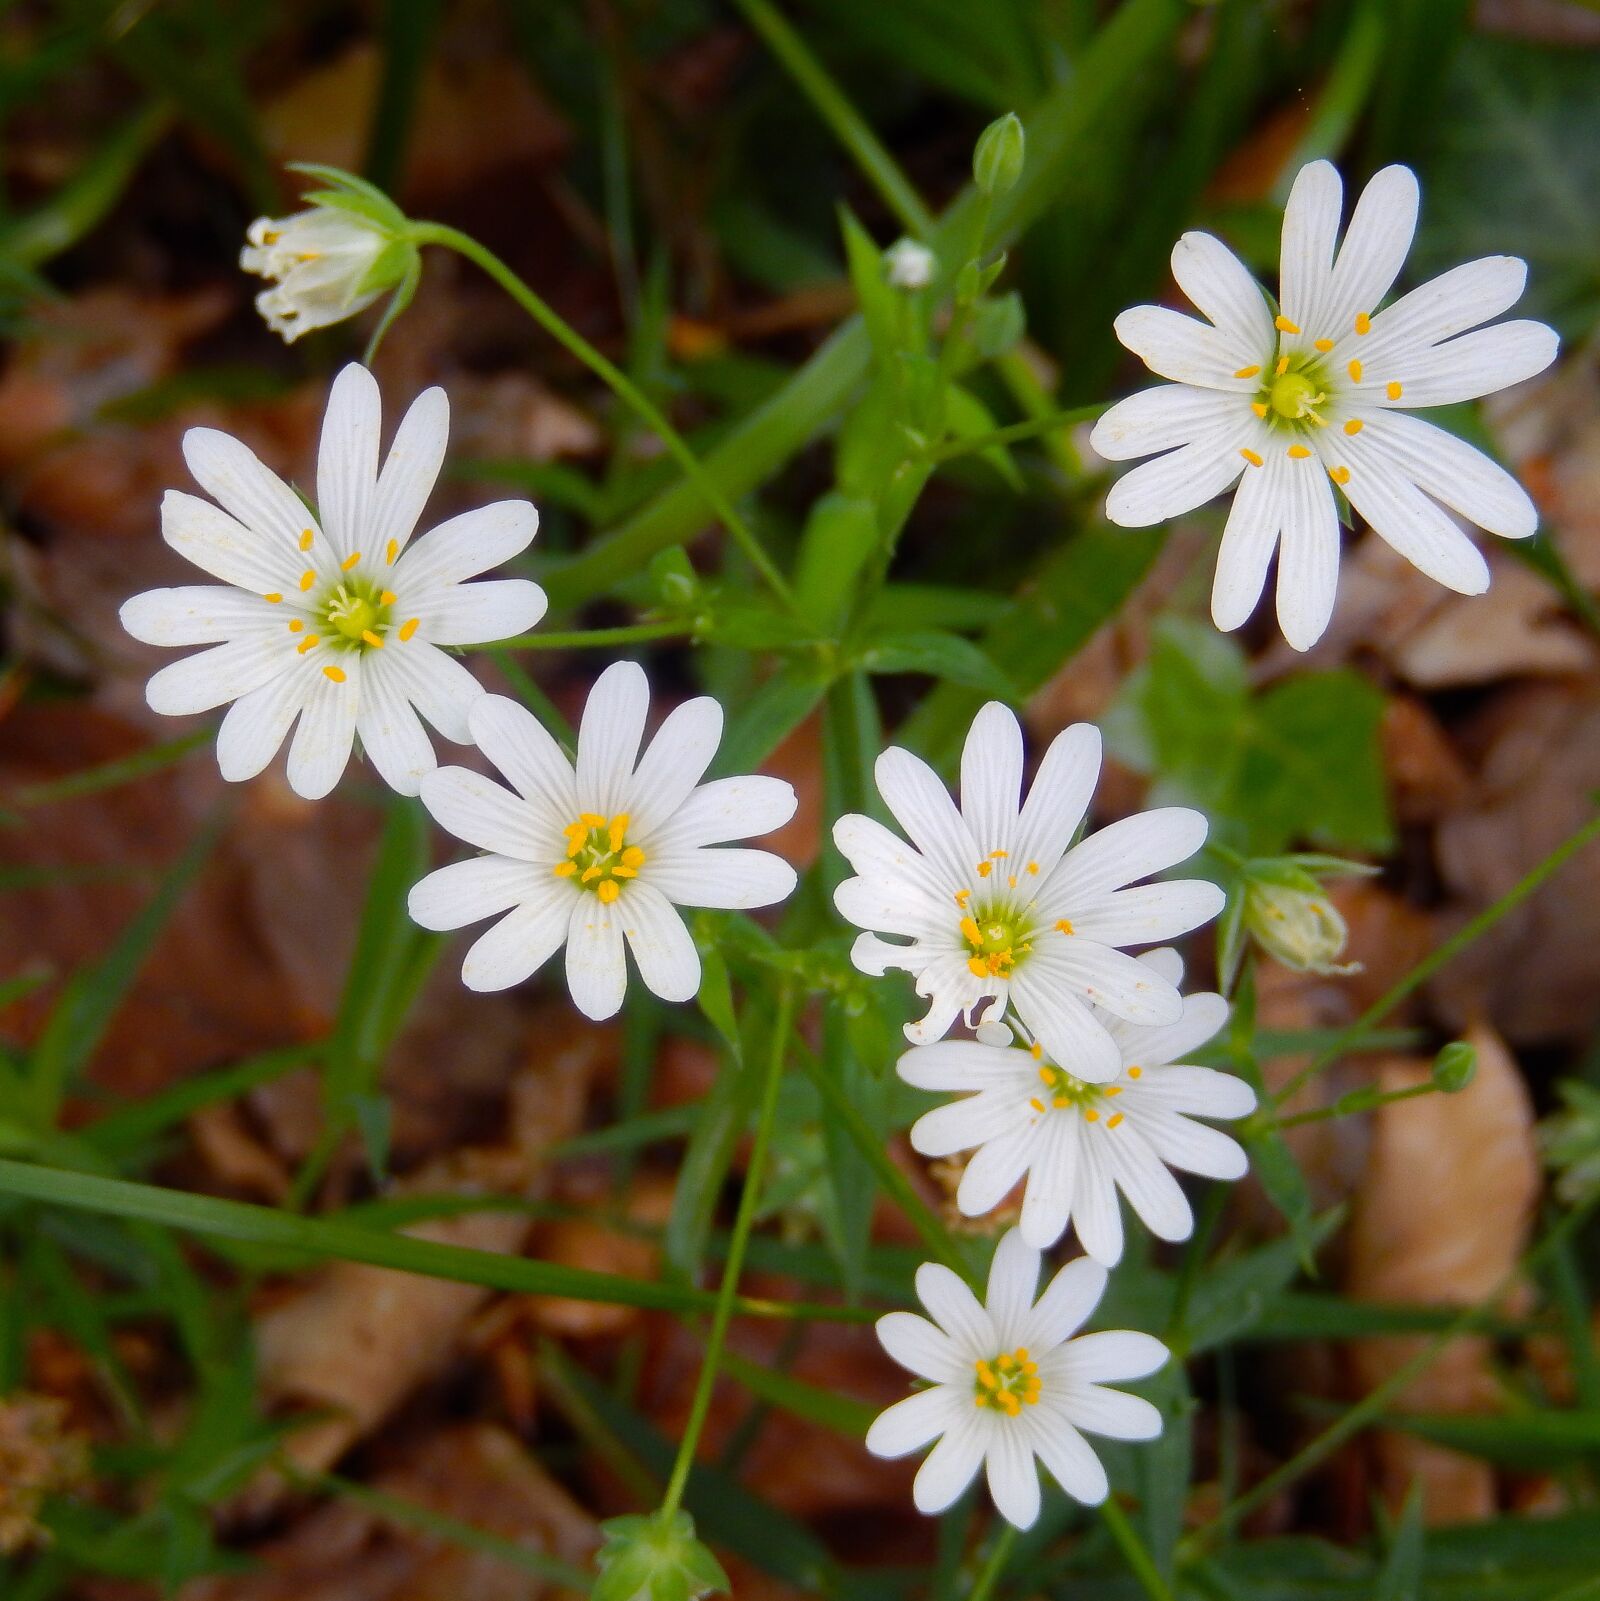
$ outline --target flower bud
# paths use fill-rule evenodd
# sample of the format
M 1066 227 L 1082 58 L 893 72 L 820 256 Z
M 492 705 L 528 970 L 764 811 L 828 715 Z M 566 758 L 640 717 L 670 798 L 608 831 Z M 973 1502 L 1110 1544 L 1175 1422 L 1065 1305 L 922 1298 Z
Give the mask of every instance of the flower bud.
M 1475 1077 L 1477 1062 L 1475 1047 L 1465 1041 L 1454 1041 L 1444 1046 L 1436 1055 L 1431 1071 L 1433 1081 L 1437 1088 L 1446 1093 L 1456 1093 L 1466 1088 Z
M 288 343 L 313 330 L 343 321 L 414 278 L 419 257 L 404 215 L 381 192 L 331 168 L 315 170 L 336 186 L 307 196 L 311 208 L 280 219 L 261 217 L 251 224 L 239 259 L 242 270 L 269 279 L 269 286 L 256 297 L 256 307 L 270 328 Z
M 1347 925 L 1316 878 L 1289 859 L 1267 859 L 1249 863 L 1245 875 L 1244 925 L 1261 948 L 1281 963 L 1296 970 L 1327 974 L 1358 972 L 1359 964 L 1338 964 L 1348 936 Z
M 600 1525 L 605 1542 L 596 1559 L 600 1574 L 591 1591 L 591 1601 L 693 1601 L 713 1593 L 731 1593 L 726 1573 L 711 1552 L 695 1538 L 693 1520 L 686 1512 L 678 1511 L 668 1517 L 661 1514 L 619 1516 Z
M 973 172 L 977 187 L 985 196 L 996 197 L 1006 194 L 1015 186 L 1022 172 L 1025 154 L 1025 132 L 1016 113 L 1008 113 L 989 125 L 979 137 L 974 152 Z
M 910 291 L 925 289 L 932 281 L 936 265 L 936 258 L 926 246 L 908 238 L 903 238 L 885 252 L 885 263 L 888 282 L 894 287 Z

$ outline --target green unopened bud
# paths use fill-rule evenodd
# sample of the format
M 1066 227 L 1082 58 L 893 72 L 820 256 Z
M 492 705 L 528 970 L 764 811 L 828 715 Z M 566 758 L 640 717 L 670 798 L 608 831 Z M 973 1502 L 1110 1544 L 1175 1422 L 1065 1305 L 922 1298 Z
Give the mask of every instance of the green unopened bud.
M 605 1542 L 596 1559 L 600 1573 L 591 1591 L 590 1601 L 691 1601 L 715 1593 L 731 1593 L 730 1581 L 712 1553 L 695 1538 L 693 1521 L 687 1512 L 679 1511 L 667 1517 L 661 1513 L 617 1517 L 600 1525 Z
M 365 181 L 333 168 L 300 167 L 330 186 L 306 195 L 310 208 L 283 218 L 259 217 L 251 224 L 238 262 L 244 271 L 264 277 L 270 285 L 256 297 L 256 307 L 271 329 L 289 343 L 309 332 L 350 318 L 387 293 L 399 290 L 401 300 L 408 298 L 419 271 L 419 256 L 406 217 L 384 193 Z
M 1477 1059 L 1475 1048 L 1466 1041 L 1454 1041 L 1443 1047 L 1437 1054 L 1432 1065 L 1432 1079 L 1437 1088 L 1446 1093 L 1456 1093 L 1466 1088 L 1472 1081 L 1476 1073 Z
M 1338 964 L 1349 934 L 1346 923 L 1316 878 L 1289 858 L 1252 860 L 1245 869 L 1244 925 L 1261 948 L 1278 961 L 1293 969 L 1324 974 L 1345 974 L 1359 970 L 1359 964 Z
M 973 171 L 976 185 L 984 195 L 992 197 L 1004 195 L 1014 187 L 1020 178 L 1025 158 L 1025 135 L 1023 126 L 1015 113 L 1008 113 L 987 127 L 977 141 L 974 154 Z

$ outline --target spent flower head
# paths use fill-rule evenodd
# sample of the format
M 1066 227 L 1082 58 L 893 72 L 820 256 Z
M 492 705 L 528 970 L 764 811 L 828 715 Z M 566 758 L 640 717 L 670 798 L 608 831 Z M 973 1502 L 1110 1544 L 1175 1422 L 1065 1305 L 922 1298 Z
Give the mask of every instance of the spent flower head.
M 1194 509 L 1238 484 L 1217 559 L 1212 616 L 1222 630 L 1237 629 L 1253 612 L 1277 549 L 1277 613 L 1286 641 L 1304 651 L 1323 634 L 1334 606 L 1340 555 L 1338 491 L 1397 552 L 1442 584 L 1471 595 L 1489 587 L 1488 564 L 1451 513 L 1504 537 L 1525 539 L 1537 530 L 1537 509 L 1518 482 L 1479 450 L 1410 412 L 1478 398 L 1533 376 L 1554 361 L 1558 343 L 1554 330 L 1530 319 L 1492 323 L 1522 295 L 1527 266 L 1512 256 L 1487 257 L 1453 269 L 1381 308 L 1403 266 L 1415 229 L 1420 195 L 1415 175 L 1403 165 L 1384 168 L 1365 186 L 1338 249 L 1343 183 L 1332 164 L 1317 160 L 1298 173 L 1283 217 L 1280 298 L 1274 305 L 1241 262 L 1216 237 L 1194 231 L 1181 237 L 1171 256 L 1176 282 L 1208 322 L 1153 304 L 1132 308 L 1115 319 L 1118 339 L 1168 382 L 1111 406 L 1094 427 L 1091 444 L 1106 459 L 1158 458 L 1124 475 L 1109 495 L 1106 515 L 1127 527 L 1156 524 Z
M 322 179 L 329 186 L 304 196 L 310 208 L 282 218 L 260 217 L 251 224 L 238 262 L 244 271 L 267 279 L 270 285 L 257 296 L 256 307 L 270 328 L 289 344 L 308 332 L 351 318 L 386 293 L 397 291 L 391 318 L 409 298 L 420 270 L 418 251 L 405 216 L 378 188 L 338 169 L 302 165 L 296 169 Z

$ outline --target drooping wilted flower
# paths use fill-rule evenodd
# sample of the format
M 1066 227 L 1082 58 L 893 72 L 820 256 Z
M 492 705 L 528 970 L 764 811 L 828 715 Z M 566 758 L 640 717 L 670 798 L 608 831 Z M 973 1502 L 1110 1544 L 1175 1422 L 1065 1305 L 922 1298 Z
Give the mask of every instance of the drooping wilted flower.
M 996 1509 L 1012 1524 L 1026 1530 L 1037 1518 L 1041 1501 L 1036 1458 L 1070 1496 L 1096 1505 L 1108 1495 L 1108 1477 L 1083 1432 L 1127 1440 L 1150 1440 L 1161 1433 L 1161 1416 L 1151 1402 L 1104 1386 L 1108 1382 L 1145 1377 L 1162 1367 L 1170 1354 L 1161 1342 L 1141 1332 L 1109 1331 L 1074 1337 L 1106 1289 L 1106 1269 L 1083 1257 L 1060 1270 L 1035 1301 L 1041 1257 L 1013 1229 L 996 1246 L 983 1305 L 955 1273 L 940 1264 L 924 1263 L 916 1274 L 917 1295 L 933 1320 L 908 1312 L 891 1312 L 876 1323 L 880 1341 L 893 1360 L 932 1385 L 880 1413 L 866 1435 L 868 1449 L 882 1457 L 902 1457 L 937 1441 L 914 1479 L 914 1504 L 925 1514 L 941 1513 L 961 1495 L 982 1465 Z
M 1191 510 L 1239 483 L 1219 553 L 1212 600 L 1213 620 L 1224 631 L 1239 627 L 1256 607 L 1273 554 L 1278 550 L 1277 613 L 1286 640 L 1307 650 L 1325 630 L 1337 591 L 1340 533 L 1334 485 L 1385 541 L 1430 577 L 1465 594 L 1481 593 L 1490 582 L 1485 558 L 1444 508 L 1504 538 L 1533 535 L 1538 513 L 1521 485 L 1483 453 L 1407 411 L 1475 399 L 1531 377 L 1555 359 L 1558 341 L 1552 328 L 1526 319 L 1487 325 L 1513 305 L 1523 290 L 1527 267 L 1517 257 L 1488 257 L 1455 268 L 1379 309 L 1401 270 L 1415 230 L 1419 195 L 1415 175 L 1403 165 L 1380 170 L 1363 191 L 1336 253 L 1343 185 L 1333 165 L 1320 160 L 1300 170 L 1284 212 L 1279 305 L 1274 306 L 1240 261 L 1215 237 L 1194 231 L 1180 238 L 1171 260 L 1177 282 L 1208 323 L 1159 306 L 1136 306 L 1115 319 L 1119 340 L 1169 382 L 1110 407 L 1095 426 L 1091 444 L 1108 460 L 1158 456 L 1120 479 L 1106 503 L 1111 521 L 1130 526 L 1152 525 Z
M 957 1190 L 957 1204 L 967 1216 L 981 1216 L 1026 1178 L 1019 1230 L 1026 1244 L 1042 1250 L 1053 1244 L 1071 1224 L 1089 1255 L 1109 1267 L 1119 1262 L 1124 1245 L 1119 1190 L 1153 1234 L 1168 1241 L 1187 1238 L 1193 1227 L 1192 1208 L 1169 1167 L 1227 1181 L 1242 1177 L 1248 1165 L 1244 1150 L 1235 1139 L 1192 1119 L 1243 1117 L 1255 1107 L 1255 1092 L 1238 1077 L 1182 1061 L 1223 1027 L 1228 1004 L 1214 992 L 1186 996 L 1179 1022 L 1146 1028 L 1101 1015 L 1122 1054 L 1122 1070 L 1111 1084 L 1088 1083 L 1052 1061 L 1039 1044 L 1018 1040 L 1004 1024 L 983 1024 L 976 1040 L 946 1040 L 912 1049 L 897 1063 L 901 1079 L 922 1090 L 961 1093 L 961 1097 L 923 1115 L 910 1130 L 911 1144 L 933 1158 L 977 1147 Z M 1175 951 L 1161 950 L 1140 958 L 1176 986 L 1183 966 Z
M 469 671 L 439 647 L 492 642 L 526 630 L 544 615 L 542 588 L 524 579 L 462 582 L 519 554 L 536 535 L 538 514 L 527 501 L 503 501 L 454 517 L 413 542 L 410 538 L 442 463 L 448 431 L 448 401 L 438 387 L 421 394 L 403 419 L 379 471 L 380 397 L 371 372 L 352 363 L 334 381 L 323 426 L 317 472 L 317 514 L 238 439 L 212 429 L 191 429 L 182 442 L 189 469 L 217 503 L 169 490 L 162 505 L 163 538 L 223 584 L 158 589 L 132 597 L 120 610 L 124 628 L 150 644 L 211 646 L 157 671 L 146 688 L 150 706 L 165 715 L 192 714 L 233 702 L 218 731 L 218 761 L 224 779 L 247 780 L 267 767 L 298 718 L 286 769 L 291 786 L 308 800 L 329 794 L 345 769 L 356 736 L 386 783 L 411 795 L 436 758 L 417 713 L 452 741 L 468 741 L 467 709 L 484 691 Z
M 915 1044 L 941 1039 L 958 1017 L 999 1019 L 1009 1003 L 1051 1057 L 1088 1082 L 1107 1082 L 1121 1070 L 1121 1054 L 1093 1007 L 1136 1023 L 1172 1024 L 1181 1016 L 1182 1001 L 1172 984 L 1118 947 L 1167 941 L 1214 917 L 1224 904 L 1221 891 L 1204 880 L 1178 880 L 1128 887 L 1192 855 L 1206 839 L 1206 818 L 1187 808 L 1163 808 L 1126 818 L 1072 845 L 1099 776 L 1100 738 L 1091 724 L 1074 725 L 1053 740 L 1022 803 L 1023 749 L 1020 725 L 1012 711 L 996 701 L 979 711 L 964 745 L 959 809 L 933 771 L 912 753 L 891 746 L 874 767 L 880 793 L 913 845 L 864 815 L 848 814 L 834 825 L 834 842 L 858 874 L 837 887 L 838 911 L 865 930 L 852 949 L 855 966 L 875 976 L 899 967 L 915 975 L 917 992 L 931 1002 L 926 1017 L 905 1030 Z
M 516 791 L 462 767 L 440 768 L 423 779 L 421 799 L 442 827 L 491 854 L 441 868 L 412 888 L 411 916 L 427 929 L 452 929 L 505 913 L 468 951 L 461 976 L 472 990 L 498 990 L 523 981 L 565 944 L 568 987 L 579 1010 L 597 1020 L 616 1014 L 626 990 L 625 942 L 648 989 L 666 1001 L 688 1000 L 698 991 L 702 969 L 697 949 L 675 906 L 753 908 L 781 901 L 795 888 L 796 872 L 782 858 L 762 850 L 711 847 L 770 832 L 792 817 L 798 801 L 789 783 L 759 775 L 700 782 L 722 738 L 723 714 L 716 700 L 701 696 L 674 709 L 640 756 L 649 702 L 649 682 L 640 666 L 618 661 L 601 674 L 589 696 L 580 727 L 575 766 L 529 711 L 505 697 L 485 696 L 470 709 L 471 736 Z

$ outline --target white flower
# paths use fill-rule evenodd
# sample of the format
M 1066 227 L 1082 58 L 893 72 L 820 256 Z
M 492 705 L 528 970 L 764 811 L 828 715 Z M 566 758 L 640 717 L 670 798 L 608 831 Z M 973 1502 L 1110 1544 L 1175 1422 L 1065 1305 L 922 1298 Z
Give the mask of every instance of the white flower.
M 1125 887 L 1192 855 L 1206 839 L 1206 819 L 1198 811 L 1167 807 L 1126 818 L 1071 846 L 1099 777 L 1100 739 L 1092 725 L 1074 725 L 1051 742 L 1022 806 L 1023 740 L 1016 716 L 997 701 L 978 712 L 963 748 L 960 810 L 933 771 L 913 754 L 891 746 L 874 767 L 879 791 L 913 846 L 866 816 L 847 814 L 834 825 L 834 841 L 859 876 L 839 884 L 835 905 L 848 920 L 869 931 L 858 938 L 851 954 L 858 969 L 878 976 L 893 966 L 915 974 L 917 993 L 930 999 L 928 1015 L 905 1031 L 914 1044 L 941 1039 L 957 1017 L 1002 1017 L 1008 1002 L 1051 1056 L 1085 1080 L 1105 1083 L 1122 1068 L 1116 1044 L 1089 1003 L 1132 1022 L 1175 1024 L 1183 1005 L 1173 984 L 1116 947 L 1169 940 L 1216 915 L 1225 900 L 1217 886 L 1198 879 Z M 904 937 L 909 944 L 888 943 L 878 933 Z
M 936 265 L 936 258 L 926 246 L 908 238 L 902 238 L 885 252 L 888 282 L 894 287 L 914 291 L 926 288 L 932 281 Z
M 1080 1430 L 1126 1441 L 1153 1439 L 1161 1433 L 1161 1414 L 1148 1400 L 1104 1387 L 1106 1381 L 1142 1378 L 1164 1366 L 1169 1354 L 1163 1343 L 1144 1333 L 1112 1330 L 1071 1338 L 1097 1305 L 1108 1279 L 1103 1266 L 1081 1257 L 1059 1271 L 1035 1303 L 1041 1256 L 1012 1229 L 996 1246 L 983 1306 L 955 1273 L 940 1264 L 922 1264 L 915 1277 L 918 1295 L 934 1322 L 909 1312 L 891 1312 L 876 1323 L 880 1341 L 893 1360 L 933 1385 L 886 1409 L 869 1428 L 865 1444 L 877 1456 L 902 1457 L 938 1439 L 914 1480 L 914 1503 L 923 1514 L 939 1514 L 957 1499 L 984 1464 L 992 1498 L 1002 1515 L 1020 1529 L 1032 1526 L 1041 1506 L 1036 1457 L 1071 1497 L 1095 1505 L 1109 1493 L 1106 1472 Z
M 1090 1256 L 1109 1267 L 1118 1263 L 1124 1246 L 1118 1189 L 1154 1235 L 1165 1240 L 1186 1239 L 1193 1229 L 1192 1209 L 1168 1167 L 1231 1181 L 1247 1171 L 1246 1153 L 1234 1138 L 1191 1120 L 1193 1116 L 1228 1119 L 1244 1116 L 1256 1106 L 1253 1089 L 1238 1077 L 1181 1062 L 1183 1057 L 1210 1039 L 1225 1023 L 1228 1009 L 1220 994 L 1198 993 L 1184 999 L 1182 1019 L 1166 1027 L 1142 1027 L 1104 1016 L 1124 1063 L 1114 1083 L 1091 1084 L 1051 1061 L 1038 1045 L 1017 1044 L 1004 1024 L 984 1024 L 977 1040 L 948 1040 L 912 1049 L 898 1061 L 899 1076 L 920 1090 L 973 1092 L 925 1114 L 911 1127 L 911 1143 L 918 1152 L 934 1158 L 980 1146 L 966 1167 L 956 1197 L 961 1212 L 975 1218 L 993 1209 L 1021 1178 L 1028 1177 L 1019 1228 L 1025 1243 L 1040 1250 L 1054 1244 L 1071 1221 Z M 1177 985 L 1183 966 L 1175 951 L 1161 950 L 1140 959 Z
M 525 631 L 543 615 L 546 596 L 535 583 L 514 578 L 466 585 L 461 581 L 519 554 L 535 536 L 538 514 L 524 501 L 501 502 L 456 516 L 412 543 L 411 534 L 440 469 L 448 431 L 448 404 L 442 389 L 425 390 L 404 417 L 379 471 L 380 400 L 376 382 L 366 368 L 351 364 L 334 381 L 323 426 L 317 470 L 318 515 L 240 441 L 213 429 L 191 429 L 183 439 L 184 456 L 197 481 L 219 504 L 169 490 L 162 504 L 162 537 L 181 554 L 225 583 L 148 591 L 123 604 L 121 622 L 133 637 L 160 646 L 213 645 L 157 671 L 146 688 L 152 709 L 170 715 L 192 714 L 234 701 L 220 727 L 217 750 L 222 777 L 237 782 L 264 770 L 299 717 L 288 759 L 288 782 L 308 800 L 328 794 L 342 775 L 356 735 L 386 783 L 410 795 L 436 759 L 417 712 L 451 741 L 468 740 L 467 709 L 484 691 L 468 670 L 438 647 L 486 643 Z
M 625 939 L 646 986 L 665 1001 L 694 997 L 702 975 L 698 952 L 674 905 L 748 909 L 778 902 L 792 893 L 797 877 L 787 862 L 764 850 L 706 848 L 769 832 L 790 819 L 798 803 L 789 783 L 759 775 L 699 782 L 715 754 L 723 728 L 722 708 L 708 696 L 685 702 L 668 715 L 641 757 L 639 749 L 649 705 L 649 681 L 634 663 L 616 662 L 596 680 L 582 717 L 575 766 L 527 709 L 504 697 L 484 696 L 470 711 L 471 736 L 517 792 L 462 767 L 442 767 L 422 781 L 422 801 L 442 827 L 490 853 L 437 870 L 412 888 L 411 917 L 427 929 L 451 929 L 508 912 L 469 949 L 461 974 L 468 988 L 493 991 L 523 982 L 565 943 L 567 981 L 575 1005 L 591 1019 L 609 1018 L 619 1009 L 626 989 Z
M 1212 599 L 1214 621 L 1224 631 L 1239 627 L 1256 607 L 1275 546 L 1280 550 L 1276 608 L 1285 637 L 1296 649 L 1308 649 L 1327 627 L 1337 588 L 1340 530 L 1333 484 L 1383 539 L 1430 577 L 1465 594 L 1481 593 L 1490 581 L 1484 557 L 1444 508 L 1505 538 L 1529 537 L 1538 525 L 1534 504 L 1516 481 L 1481 452 L 1406 411 L 1470 400 L 1522 381 L 1544 369 L 1557 355 L 1557 335 L 1541 322 L 1518 320 L 1481 327 L 1513 305 L 1523 290 L 1527 267 L 1517 257 L 1487 257 L 1453 269 L 1378 310 L 1400 271 L 1415 231 L 1419 187 L 1410 169 L 1394 165 L 1377 173 L 1359 198 L 1336 256 L 1343 186 L 1333 165 L 1318 160 L 1298 173 L 1283 219 L 1279 313 L 1235 255 L 1207 233 L 1185 233 L 1171 256 L 1176 282 L 1209 323 L 1157 306 L 1134 307 L 1115 320 L 1119 340 L 1169 383 L 1113 405 L 1093 429 L 1092 445 L 1111 460 L 1165 453 L 1122 478 L 1108 497 L 1107 516 L 1128 527 L 1155 524 L 1198 507 L 1242 479 L 1223 535 Z
M 281 219 L 262 217 L 251 223 L 238 263 L 244 271 L 266 278 L 271 285 L 256 296 L 255 305 L 271 330 L 290 343 L 307 332 L 350 318 L 399 283 L 414 250 L 374 220 L 343 208 L 319 206 Z

